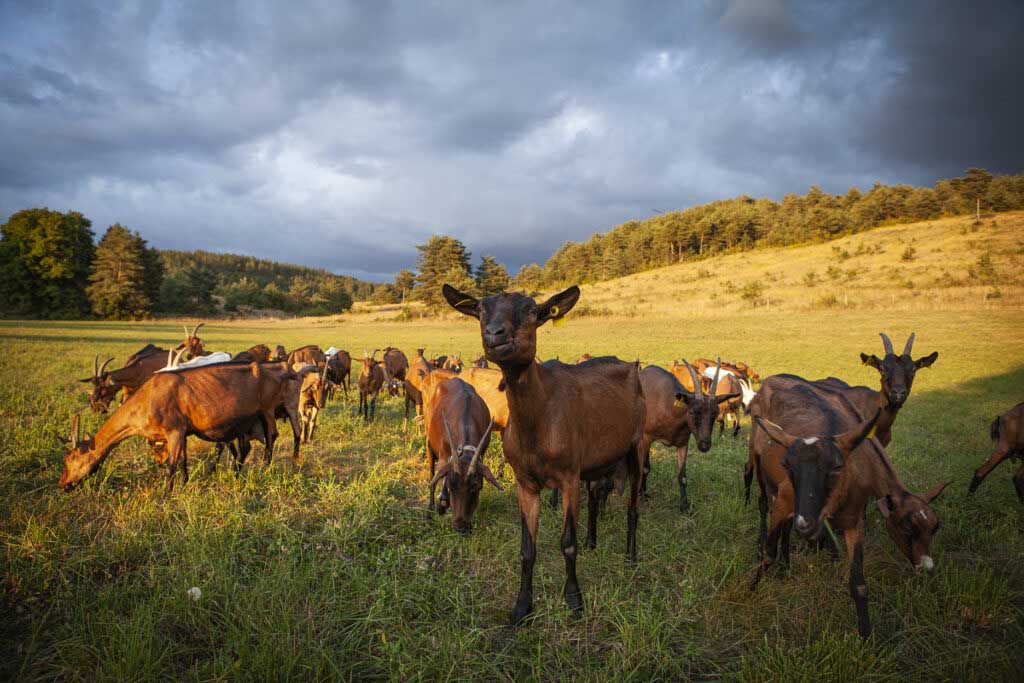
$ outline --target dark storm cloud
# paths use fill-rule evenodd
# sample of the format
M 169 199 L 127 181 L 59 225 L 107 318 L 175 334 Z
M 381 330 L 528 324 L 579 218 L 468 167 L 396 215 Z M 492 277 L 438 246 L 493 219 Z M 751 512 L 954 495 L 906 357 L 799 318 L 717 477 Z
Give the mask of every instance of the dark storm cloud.
M 740 193 L 778 197 L 816 184 L 836 192 L 875 181 L 929 183 L 977 164 L 998 171 L 1020 171 L 1024 137 L 1018 134 L 1022 69 L 1015 42 L 1024 27 L 1019 3 L 824 3 L 777 0 L 710 0 L 699 3 L 252 3 L 3 3 L 0 14 L 0 213 L 34 205 L 83 210 L 99 231 L 116 220 L 138 229 L 157 246 L 244 252 L 381 279 L 414 262 L 415 245 L 436 231 L 460 236 L 475 254 L 493 253 L 512 267 L 544 258 L 565 239 L 581 239 L 625 220 Z

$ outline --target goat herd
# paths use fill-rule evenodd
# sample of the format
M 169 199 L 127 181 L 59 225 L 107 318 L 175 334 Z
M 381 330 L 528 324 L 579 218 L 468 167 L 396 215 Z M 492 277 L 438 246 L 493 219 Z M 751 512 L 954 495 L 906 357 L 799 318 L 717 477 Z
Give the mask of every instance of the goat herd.
M 607 494 L 628 484 L 626 556 L 635 562 L 637 554 L 638 499 L 646 493 L 652 442 L 676 447 L 680 510 L 688 510 L 686 460 L 691 433 L 701 453 L 710 450 L 714 426 L 731 418 L 738 433 L 740 405 L 753 416 L 745 478 L 747 501 L 755 478 L 759 489 L 759 561 L 751 589 L 778 559 L 788 564 L 791 527 L 812 547 L 837 553 L 835 532 L 843 533 L 850 564 L 850 594 L 855 604 L 861 637 L 870 633 L 862 544 L 867 505 L 876 500 L 890 537 L 916 569 L 931 570 L 930 541 L 941 525 L 931 505 L 949 482 L 939 483 L 920 495 L 906 490 L 886 452 L 896 417 L 909 396 L 916 371 L 934 364 L 938 353 L 912 358 L 913 334 L 899 356 L 884 333 L 884 357 L 861 354 L 862 361 L 880 371 L 881 391 L 851 386 L 835 378 L 812 381 L 787 373 L 761 379 L 749 366 L 701 360 L 665 368 L 585 354 L 575 365 L 536 359 L 536 329 L 546 322 L 559 320 L 575 306 L 581 291 L 573 286 L 541 303 L 515 292 L 478 299 L 445 285 L 442 293 L 456 311 L 479 320 L 484 356 L 466 369 L 458 356 L 427 359 L 419 348 L 410 362 L 400 349 L 386 348 L 381 360 L 365 352 L 358 380 L 360 416 L 372 421 L 378 395 L 385 388 L 394 397 L 404 388 L 406 420 L 412 407 L 422 422 L 430 471 L 429 506 L 441 514 L 450 508 L 454 529 L 468 533 L 484 481 L 501 488 L 485 460 L 492 430 L 501 433 L 504 458 L 514 472 L 521 515 L 521 579 L 510 622 L 518 624 L 532 611 L 534 566 L 541 490 L 553 488 L 552 505 L 562 500 L 563 523 L 560 543 L 565 563 L 564 599 L 577 614 L 584 608 L 576 570 L 581 482 L 587 482 L 587 548 L 596 547 L 598 515 Z M 338 388 L 348 392 L 352 358 L 344 351 L 307 346 L 288 352 L 259 345 L 234 356 L 204 350 L 197 325 L 174 351 L 148 345 L 111 373 L 95 358 L 90 404 L 95 412 L 105 412 L 119 391 L 123 402 L 94 436 L 81 433 L 75 416 L 59 486 L 68 489 L 96 470 L 115 446 L 130 436 L 145 436 L 158 464 L 167 464 L 169 491 L 179 467 L 188 482 L 187 436 L 195 436 L 231 450 L 236 471 L 244 463 L 254 439 L 263 442 L 267 464 L 272 457 L 278 419 L 289 419 L 294 437 L 293 458 L 298 463 L 301 444 L 313 440 L 319 410 Z M 970 493 L 1000 461 L 1024 455 L 1024 404 L 1019 404 L 991 424 L 997 451 L 974 473 Z M 1024 468 L 1012 476 L 1018 496 L 1024 501 Z

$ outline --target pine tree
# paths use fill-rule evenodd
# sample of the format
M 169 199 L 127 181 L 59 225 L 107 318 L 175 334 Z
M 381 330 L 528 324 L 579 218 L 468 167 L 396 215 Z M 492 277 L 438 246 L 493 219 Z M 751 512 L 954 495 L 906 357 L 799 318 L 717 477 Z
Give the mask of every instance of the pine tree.
M 107 231 L 97 246 L 92 265 L 93 272 L 89 279 L 90 283 L 86 291 L 94 313 L 99 316 L 111 319 L 132 319 L 142 317 L 151 311 L 153 303 L 146 291 L 146 269 L 144 241 L 119 224 L 113 224 Z
M 394 286 L 398 293 L 400 299 L 411 297 L 416 284 L 416 277 L 414 273 L 407 269 L 403 269 L 396 274 Z
M 424 245 L 417 245 L 418 255 L 417 264 L 418 274 L 415 278 L 419 284 L 417 291 L 418 298 L 424 301 L 429 308 L 436 311 L 443 310 L 447 305 L 441 293 L 441 287 L 446 281 L 454 286 L 459 286 L 447 279 L 458 273 L 460 282 L 463 275 L 470 284 L 475 286 L 470 275 L 470 255 L 461 241 L 449 236 L 434 235 Z
M 477 269 L 475 277 L 477 289 L 482 297 L 499 293 L 508 290 L 510 279 L 506 268 L 490 255 L 484 255 Z

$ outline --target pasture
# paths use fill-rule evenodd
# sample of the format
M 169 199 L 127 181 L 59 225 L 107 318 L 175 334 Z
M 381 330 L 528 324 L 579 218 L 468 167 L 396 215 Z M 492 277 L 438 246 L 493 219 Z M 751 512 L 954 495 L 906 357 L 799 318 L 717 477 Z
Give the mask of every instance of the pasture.
M 92 432 L 104 418 L 91 415 L 79 377 L 90 375 L 93 354 L 123 358 L 148 342 L 173 345 L 183 336 L 180 323 L 0 322 L 0 576 L 4 617 L 0 622 L 0 679 L 238 679 L 333 678 L 412 680 L 610 679 L 874 680 L 1013 679 L 1024 669 L 1024 510 L 1012 490 L 1009 464 L 994 472 L 971 499 L 964 493 L 973 471 L 991 452 L 989 423 L 1024 396 L 1024 316 L 1019 309 L 890 311 L 878 309 L 719 312 L 704 316 L 668 312 L 630 318 L 569 316 L 565 325 L 539 330 L 539 355 L 571 361 L 586 351 L 668 366 L 673 358 L 717 355 L 747 361 L 764 376 L 789 370 L 811 378 L 832 375 L 876 389 L 879 375 L 859 362 L 859 352 L 881 353 L 878 331 L 887 331 L 899 349 L 914 330 L 916 354 L 940 352 L 934 367 L 919 372 L 888 449 L 905 484 L 917 493 L 946 478 L 955 482 L 934 505 L 943 525 L 933 544 L 936 571 L 917 575 L 887 537 L 875 507 L 869 509 L 865 567 L 875 634 L 861 643 L 847 586 L 847 562 L 795 546 L 792 569 L 770 574 L 755 593 L 747 589 L 756 562 L 757 504 L 743 505 L 741 476 L 750 424 L 746 416 L 739 439 L 717 437 L 709 454 L 690 449 L 690 515 L 678 513 L 674 452 L 655 445 L 650 499 L 641 504 L 637 565 L 624 562 L 625 503 L 614 495 L 601 519 L 599 548 L 581 553 L 578 565 L 587 615 L 576 621 L 562 600 L 563 561 L 558 545 L 561 514 L 544 509 L 541 516 L 533 618 L 516 630 L 506 625 L 519 578 L 519 516 L 511 470 L 500 476 L 505 491 L 485 487 L 470 537 L 452 532 L 448 517 L 429 517 L 422 441 L 416 428 L 402 429 L 400 398 L 378 405 L 378 421 L 366 426 L 355 416 L 356 396 L 329 403 L 303 468 L 293 468 L 285 424 L 274 463 L 264 470 L 258 446 L 241 477 L 211 466 L 210 445 L 190 440 L 193 481 L 165 497 L 163 476 L 140 439 L 123 443 L 82 487 L 68 494 L 57 490 L 63 450 L 53 436 L 66 435 L 74 412 Z M 480 354 L 478 327 L 463 318 L 397 324 L 356 319 L 318 322 L 208 323 L 202 334 L 208 349 L 237 352 L 255 343 L 336 346 L 357 354 L 387 345 L 430 353 L 461 352 L 467 361 Z M 497 438 L 488 455 L 493 468 L 501 458 Z

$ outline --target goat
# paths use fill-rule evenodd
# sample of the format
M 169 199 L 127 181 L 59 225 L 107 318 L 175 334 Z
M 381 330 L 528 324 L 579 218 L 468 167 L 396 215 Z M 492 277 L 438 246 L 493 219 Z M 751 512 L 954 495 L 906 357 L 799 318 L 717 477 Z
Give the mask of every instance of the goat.
M 1007 459 L 1016 460 L 1024 455 L 1024 403 L 1020 403 L 995 419 L 990 426 L 990 436 L 996 444 L 996 450 L 988 460 L 975 471 L 968 489 L 968 494 L 973 494 L 984 479 L 995 467 Z M 1024 503 L 1024 463 L 1013 474 L 1012 480 L 1019 500 Z
M 438 382 L 457 377 L 471 385 L 487 406 L 493 422 L 493 430 L 503 434 L 509 420 L 509 405 L 503 386 L 503 377 L 501 371 L 497 369 L 469 367 L 458 373 L 451 370 L 435 369 L 421 376 L 431 378 L 435 381 L 429 385 L 425 380 L 421 380 L 421 388 L 424 404 L 429 400 L 429 394 Z
M 122 403 L 158 370 L 164 366 L 164 358 L 168 350 L 148 344 L 127 359 L 124 367 L 108 372 L 105 367 L 114 359 L 108 359 L 100 366 L 98 353 L 94 359 L 94 372 L 92 377 L 84 378 L 77 381 L 84 383 L 90 383 L 94 386 L 89 394 L 90 408 L 96 413 L 105 413 L 118 392 L 122 392 Z
M 472 362 L 472 366 L 478 368 L 491 368 L 485 356 L 482 355 Z
M 424 405 L 422 391 L 422 384 L 424 379 L 433 369 L 433 365 L 424 355 L 425 348 L 417 348 L 403 384 L 405 392 L 404 409 L 404 424 L 408 424 L 409 408 L 412 407 L 414 411 L 414 419 L 422 418 Z
M 461 358 L 461 354 L 450 354 L 444 358 L 445 360 L 442 366 L 442 369 L 451 371 L 460 374 L 463 368 L 463 363 Z
M 130 436 L 141 435 L 147 439 L 158 464 L 167 463 L 167 491 L 172 491 L 176 470 L 181 466 L 183 483 L 188 482 L 187 437 L 192 435 L 211 442 L 228 442 L 249 433 L 256 422 L 262 423 L 267 451 L 272 452 L 277 433 L 273 410 L 281 402 L 284 383 L 295 374 L 271 365 L 226 363 L 173 372 L 157 373 L 137 391 L 103 424 L 94 437 L 87 434 L 79 436 L 79 417 L 75 418 L 59 484 L 65 491 L 96 471 L 114 447 Z
M 646 407 L 643 439 L 640 446 L 644 464 L 640 490 L 646 495 L 647 477 L 650 470 L 650 449 L 654 441 L 677 449 L 677 479 L 680 497 L 679 506 L 681 512 L 688 511 L 686 464 L 690 435 L 695 434 L 698 449 L 703 453 L 710 449 L 715 421 L 718 417 L 720 404 L 730 400 L 735 396 L 726 394 L 717 395 L 712 391 L 705 394 L 695 370 L 684 359 L 683 363 L 690 373 L 695 390 L 687 390 L 672 373 L 653 365 L 646 367 L 638 373 L 645 400 Z
M 275 348 L 274 352 L 269 360 L 274 361 L 286 361 L 288 355 L 283 345 L 278 344 Z
M 576 362 L 581 363 L 591 359 L 595 357 L 588 353 L 583 353 L 578 359 Z
M 436 511 L 442 515 L 450 504 L 452 511 L 452 524 L 455 531 L 468 534 L 472 529 L 472 520 L 485 479 L 501 491 L 500 486 L 483 459 L 489 445 L 492 423 L 486 405 L 470 385 L 456 377 L 439 383 L 432 395 L 426 426 L 426 447 L 430 470 L 430 509 L 435 510 L 435 490 L 438 482 L 443 481 L 441 497 Z M 443 461 L 439 468 L 435 466 L 438 460 Z
M 351 356 L 347 351 L 339 350 L 337 352 L 327 357 L 326 365 L 328 373 L 328 378 L 332 384 L 343 388 L 347 400 L 348 395 L 352 361 Z M 333 398 L 333 387 L 329 394 Z
M 231 360 L 234 361 L 251 363 L 254 362 L 265 362 L 270 360 L 271 352 L 268 346 L 260 344 L 250 347 L 250 348 L 235 355 Z
M 941 525 L 930 504 L 950 482 L 940 483 L 922 495 L 911 494 L 901 482 L 878 439 L 869 438 L 881 417 L 882 409 L 876 406 L 869 418 L 863 419 L 853 403 L 840 391 L 791 375 L 767 377 L 751 409 L 757 427 L 751 431 L 750 450 L 760 489 L 759 564 L 751 588 L 755 588 L 767 569 L 776 561 L 778 543 L 781 536 L 783 564 L 789 564 L 789 531 L 794 525 L 799 535 L 812 543 L 821 541 L 827 523 L 843 532 L 850 564 L 850 594 L 856 607 L 860 637 L 868 638 L 871 628 L 867 606 L 868 590 L 863 574 L 863 541 L 866 506 L 876 498 L 890 536 L 915 569 L 931 570 L 935 564 L 929 554 L 930 541 Z M 771 500 L 771 528 L 765 524 Z
M 383 350 L 382 363 L 381 363 L 385 376 L 385 380 L 389 396 L 394 397 L 398 396 L 398 389 L 403 386 L 405 381 L 409 367 L 409 363 L 405 354 L 399 349 L 389 346 Z
M 731 416 L 733 421 L 732 436 L 736 438 L 740 430 L 740 409 L 743 404 L 744 393 L 739 379 L 731 374 L 723 374 L 717 382 L 710 381 L 711 388 L 708 393 L 712 395 L 720 395 L 730 397 L 719 402 L 717 419 L 719 426 L 719 437 L 724 436 L 726 418 Z
M 580 482 L 606 479 L 625 461 L 630 484 L 626 548 L 627 560 L 636 561 L 637 506 L 642 465 L 640 446 L 643 439 L 645 416 L 644 395 L 640 384 L 638 364 L 607 357 L 569 366 L 557 361 L 535 364 L 537 328 L 548 321 L 562 318 L 577 303 L 581 291 L 575 285 L 539 304 L 533 299 L 520 293 L 500 293 L 479 300 L 446 284 L 441 292 L 456 311 L 479 320 L 483 349 L 487 359 L 499 365 L 509 408 L 509 420 L 503 434 L 503 451 L 516 476 L 521 517 L 521 572 L 519 594 L 510 616 L 511 624 L 520 624 L 533 609 L 533 584 L 540 492 L 543 488 L 559 488 L 564 502 L 561 544 L 566 570 L 565 601 L 577 615 L 583 612 L 582 594 L 576 574 L 577 543 L 576 530 L 579 512 Z M 587 547 L 595 547 L 597 540 L 596 513 L 588 519 Z M 595 510 L 599 491 L 592 487 L 588 495 L 588 507 Z
M 358 381 L 360 396 L 359 414 L 368 422 L 373 420 L 377 398 L 384 384 L 385 376 L 380 364 L 374 357 L 378 350 L 374 350 L 373 355 L 365 354 L 361 361 L 362 367 Z
M 326 353 L 317 345 L 307 345 L 291 351 L 287 357 L 287 362 L 290 367 L 294 368 L 302 364 L 306 363 L 315 365 L 319 368 L 324 366 L 327 361 Z
M 188 360 L 207 355 L 210 353 L 205 350 L 202 340 L 198 336 L 198 330 L 206 324 L 200 322 L 193 330 L 189 331 L 188 327 L 184 326 L 186 337 L 174 350 L 184 350 L 182 358 Z
M 447 355 L 439 355 L 431 358 L 430 361 L 433 366 L 437 369 L 444 369 L 445 365 L 447 361 L 448 357 Z

